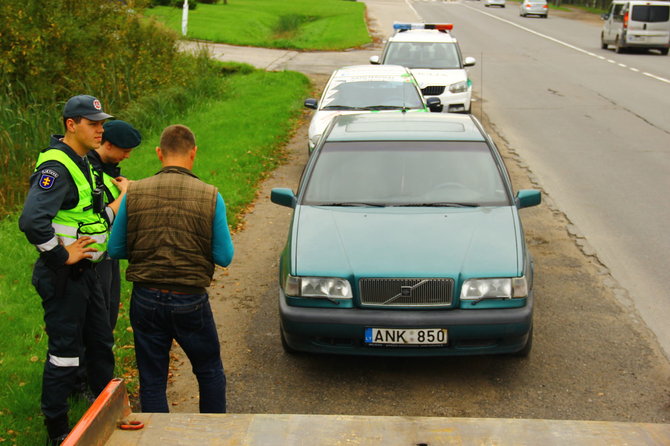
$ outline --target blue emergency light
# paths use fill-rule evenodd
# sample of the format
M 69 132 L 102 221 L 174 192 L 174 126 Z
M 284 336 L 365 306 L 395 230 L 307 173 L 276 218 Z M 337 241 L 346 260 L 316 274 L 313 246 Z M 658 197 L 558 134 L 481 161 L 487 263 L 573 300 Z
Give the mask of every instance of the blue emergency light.
M 395 22 L 393 25 L 394 30 L 400 32 L 409 30 L 424 29 L 429 29 L 438 30 L 444 32 L 451 31 L 453 28 L 453 24 L 449 23 L 432 24 L 424 23 L 405 23 Z

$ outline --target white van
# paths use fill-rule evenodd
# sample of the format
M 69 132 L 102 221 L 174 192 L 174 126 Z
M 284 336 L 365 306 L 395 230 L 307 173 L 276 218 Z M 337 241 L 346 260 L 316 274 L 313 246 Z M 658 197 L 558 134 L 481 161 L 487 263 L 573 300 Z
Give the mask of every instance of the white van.
M 606 50 L 609 45 L 614 45 L 616 53 L 621 53 L 626 48 L 637 48 L 658 49 L 663 55 L 667 55 L 670 47 L 670 1 L 630 1 L 614 0 L 609 12 L 601 16 L 604 21 L 603 29 L 601 33 L 601 47 Z

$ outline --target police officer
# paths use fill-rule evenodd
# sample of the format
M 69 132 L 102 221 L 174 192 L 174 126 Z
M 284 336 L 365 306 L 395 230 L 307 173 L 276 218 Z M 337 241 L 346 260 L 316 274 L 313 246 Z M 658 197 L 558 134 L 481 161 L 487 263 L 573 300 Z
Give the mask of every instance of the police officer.
M 103 132 L 103 122 L 112 116 L 105 113 L 99 100 L 89 95 L 78 95 L 69 99 L 62 110 L 65 135 L 53 135 L 48 147 L 40 152 L 19 223 L 20 228 L 40 254 L 34 266 L 32 282 L 41 298 L 48 341 L 47 357 L 44 365 L 41 404 L 48 435 L 47 445 L 59 445 L 69 432 L 67 399 L 73 389 L 77 371 L 84 348 L 90 386 L 94 395 L 98 395 L 114 375 L 113 337 L 96 269 L 97 262 L 105 255 L 109 226 L 104 217 L 104 204 L 100 192 L 96 192 L 92 170 L 85 155 L 100 146 Z M 127 188 L 128 180 L 119 178 L 116 184 L 123 192 Z
M 103 191 L 106 205 L 106 216 L 111 225 L 118 209 L 119 198 L 122 198 L 122 192 L 114 183 L 115 179 L 121 176 L 121 169 L 119 163 L 130 157 L 131 151 L 141 143 L 141 134 L 130 124 L 121 120 L 113 120 L 103 123 L 104 130 L 101 146 L 95 150 L 90 151 L 87 156 L 93 168 L 97 187 Z M 118 316 L 120 297 L 120 277 L 119 260 L 107 258 L 98 265 L 96 269 L 100 278 L 111 328 L 115 328 Z

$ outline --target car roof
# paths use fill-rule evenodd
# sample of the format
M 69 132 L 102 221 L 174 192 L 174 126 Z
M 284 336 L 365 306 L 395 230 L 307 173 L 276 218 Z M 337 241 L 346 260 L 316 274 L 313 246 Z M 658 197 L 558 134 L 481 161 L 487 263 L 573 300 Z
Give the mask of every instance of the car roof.
M 457 42 L 457 39 L 453 37 L 450 33 L 431 29 L 414 29 L 397 32 L 389 38 L 389 42 L 436 42 L 453 43 Z
M 413 140 L 420 141 L 483 141 L 487 140 L 471 115 L 463 114 L 434 113 L 358 113 L 356 114 L 340 115 L 334 118 L 330 131 L 326 137 L 326 141 L 385 141 L 400 140 L 409 141 Z
M 368 65 L 358 65 L 342 67 L 334 71 L 331 77 L 332 81 L 342 82 L 359 81 L 374 80 L 378 78 L 383 78 L 387 80 L 395 80 L 402 81 L 412 77 L 411 73 L 406 67 L 398 65 Z

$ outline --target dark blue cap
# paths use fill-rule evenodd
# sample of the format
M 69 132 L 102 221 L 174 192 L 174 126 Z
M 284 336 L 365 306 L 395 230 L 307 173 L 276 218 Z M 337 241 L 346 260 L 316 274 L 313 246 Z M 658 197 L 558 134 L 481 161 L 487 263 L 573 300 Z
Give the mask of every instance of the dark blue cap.
M 107 141 L 116 146 L 121 148 L 128 149 L 138 146 L 141 142 L 141 136 L 138 130 L 137 130 L 130 124 L 121 120 L 111 120 L 113 121 L 108 121 L 103 124 L 104 131 L 103 136 L 103 141 Z
M 66 118 L 83 117 L 93 121 L 101 121 L 112 117 L 112 116 L 104 112 L 100 101 L 95 97 L 88 95 L 78 95 L 69 99 L 65 105 L 63 111 L 63 117 Z

